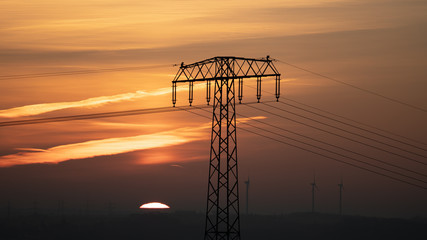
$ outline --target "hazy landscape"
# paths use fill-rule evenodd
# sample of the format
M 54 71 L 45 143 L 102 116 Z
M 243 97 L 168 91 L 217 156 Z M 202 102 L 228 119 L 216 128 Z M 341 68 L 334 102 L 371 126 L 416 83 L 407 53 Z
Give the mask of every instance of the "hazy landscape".
M 16 216 L 12 216 L 8 219 L 2 218 L 0 229 L 2 239 L 163 239 L 203 239 L 205 214 L 201 213 L 189 212 L 172 212 L 168 213 L 156 212 L 151 213 L 86 215 L 79 214 L 59 216 L 55 215 L 35 214 Z M 427 218 L 398 219 L 394 218 L 382 218 L 314 213 L 295 213 L 282 215 L 241 215 L 241 223 L 242 239 L 252 240 L 259 239 L 326 239 L 415 239 L 425 239 L 425 231 L 427 224 Z

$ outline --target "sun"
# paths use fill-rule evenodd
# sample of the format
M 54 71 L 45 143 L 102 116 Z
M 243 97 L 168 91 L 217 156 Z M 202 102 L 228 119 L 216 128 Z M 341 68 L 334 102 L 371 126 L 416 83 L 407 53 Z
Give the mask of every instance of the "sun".
M 151 203 L 146 203 L 140 206 L 139 208 L 144 209 L 167 209 L 171 208 L 167 205 L 159 202 L 149 202 Z

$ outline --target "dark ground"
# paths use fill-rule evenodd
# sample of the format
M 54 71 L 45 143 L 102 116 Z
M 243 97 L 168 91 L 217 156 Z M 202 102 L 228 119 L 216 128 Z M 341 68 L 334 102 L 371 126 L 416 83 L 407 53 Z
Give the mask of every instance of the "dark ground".
M 204 229 L 204 214 L 200 213 L 186 212 L 162 213 L 154 213 L 119 215 L 63 215 L 65 216 L 36 214 L 4 217 L 0 221 L 0 239 L 77 239 L 81 240 L 90 239 L 184 239 L 203 239 Z M 296 213 L 287 215 L 241 215 L 241 234 L 243 240 L 276 239 L 364 239 L 427 239 L 427 219 L 423 218 L 403 219 L 378 218 L 355 216 L 344 216 L 325 214 Z

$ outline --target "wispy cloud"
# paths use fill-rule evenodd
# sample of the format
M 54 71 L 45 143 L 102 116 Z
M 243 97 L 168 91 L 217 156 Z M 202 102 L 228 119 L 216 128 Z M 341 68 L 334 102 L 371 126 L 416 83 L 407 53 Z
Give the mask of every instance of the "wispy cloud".
M 43 150 L 35 151 L 27 151 L 30 149 L 20 149 L 25 151 L 14 154 L 7 155 L 0 157 L 0 167 L 7 167 L 17 165 L 40 163 L 57 163 L 72 159 L 80 159 L 108 155 L 113 155 L 140 150 L 171 146 L 205 138 L 198 129 L 192 128 L 182 128 L 174 131 L 164 132 L 153 134 L 141 135 L 129 137 L 102 139 L 103 140 L 95 140 L 78 143 L 62 145 Z
M 110 96 L 106 96 L 96 97 L 78 101 L 70 102 L 66 102 L 46 103 L 29 105 L 13 108 L 2 110 L 0 110 L 0 117 L 9 117 L 7 118 L 17 117 L 37 115 L 48 112 L 70 108 L 83 107 L 97 107 L 109 103 L 132 100 L 143 97 L 147 95 L 144 91 L 136 91 L 135 93 L 131 93 L 119 94 Z
M 153 91 L 138 91 L 131 93 L 126 93 L 108 96 L 103 96 L 90 98 L 78 101 L 66 102 L 43 103 L 39 104 L 35 104 L 12 108 L 8 109 L 0 110 L 0 117 L 10 118 L 28 116 L 32 116 L 54 111 L 66 109 L 71 108 L 76 108 L 80 107 L 89 108 L 98 107 L 110 103 L 115 103 L 123 101 L 130 101 L 149 96 L 158 96 L 168 94 L 170 94 L 171 88 L 160 88 Z M 181 91 L 186 90 L 184 87 L 178 87 L 176 91 Z M 198 84 L 195 88 L 201 87 L 201 84 Z
M 177 164 L 173 164 L 169 166 L 180 168 L 185 168 L 181 165 Z
M 21 152 L 14 154 L 0 156 L 0 167 L 8 167 L 18 165 L 41 163 L 48 163 L 53 164 L 73 159 L 79 159 L 90 158 L 100 156 L 113 155 L 142 150 L 178 145 L 199 140 L 207 139 L 211 136 L 206 132 L 211 126 L 207 122 L 198 126 L 192 127 L 179 128 L 174 130 L 142 135 L 127 137 L 110 138 L 56 146 L 48 149 L 24 148 L 15 148 Z M 259 117 L 243 118 L 236 119 L 240 123 L 250 121 L 256 119 L 262 119 L 266 117 L 258 116 Z M 146 161 L 141 161 L 142 164 L 165 163 L 160 159 L 149 159 Z M 168 158 L 172 162 L 179 159 Z
M 285 33 L 292 34 L 341 28 L 350 28 L 360 24 L 366 18 L 373 14 L 378 15 L 378 11 L 370 11 L 368 16 L 356 21 L 350 21 L 354 15 L 360 18 L 360 13 L 355 15 L 355 9 L 360 9 L 359 5 L 363 6 L 364 14 L 373 5 L 355 4 L 348 0 L 276 0 L 254 1 L 237 0 L 233 1 L 209 1 L 187 0 L 178 2 L 174 0 L 146 1 L 119 1 L 99 1 L 95 4 L 91 1 L 76 0 L 71 4 L 65 1 L 39 0 L 37 1 L 0 1 L 0 7 L 3 11 L 0 17 L 0 31 L 2 46 L 11 49 L 99 49 L 123 49 L 179 46 L 213 40 L 250 38 L 254 36 L 272 36 Z M 336 16 L 338 20 L 328 21 L 328 16 Z M 329 7 L 341 7 L 333 10 L 323 8 Z M 396 4 L 387 4 L 388 8 L 392 8 Z M 18 13 L 26 18 L 16 18 Z M 346 19 L 340 16 L 346 12 Z M 175 37 L 173 41 L 169 40 L 171 35 Z M 33 12 L 37 8 L 37 15 Z
M 31 148 L 16 148 L 14 149 L 19 151 L 34 152 L 44 152 L 47 151 L 43 149 Z

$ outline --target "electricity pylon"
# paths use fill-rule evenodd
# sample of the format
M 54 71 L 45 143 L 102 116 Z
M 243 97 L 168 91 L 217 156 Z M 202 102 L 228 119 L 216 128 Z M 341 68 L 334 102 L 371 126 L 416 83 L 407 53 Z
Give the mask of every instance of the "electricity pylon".
M 243 78 L 257 78 L 257 98 L 259 103 L 261 96 L 261 78 L 266 77 L 275 77 L 276 89 L 275 94 L 277 101 L 280 95 L 280 75 L 269 56 L 259 59 L 224 56 L 208 59 L 190 64 L 182 63 L 172 83 L 172 102 L 174 107 L 176 103 L 176 91 L 177 83 L 189 82 L 189 102 L 191 107 L 193 100 L 193 87 L 195 82 L 206 82 L 206 98 L 208 106 L 211 99 L 211 83 L 214 82 L 213 109 L 210 154 L 205 231 L 205 239 L 209 240 L 213 239 L 218 240 L 225 239 L 229 240 L 240 239 L 239 195 L 238 184 L 237 143 L 235 97 L 235 80 L 237 80 L 238 96 L 239 103 L 241 103 L 243 95 Z

